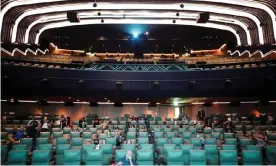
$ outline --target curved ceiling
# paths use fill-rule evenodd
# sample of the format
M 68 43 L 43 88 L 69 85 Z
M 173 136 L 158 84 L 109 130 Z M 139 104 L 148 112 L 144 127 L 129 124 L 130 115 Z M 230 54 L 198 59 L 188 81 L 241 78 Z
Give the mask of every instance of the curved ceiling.
M 1 9 L 1 16 L 0 26 L 2 35 L 1 38 L 2 42 L 34 43 L 38 42 L 38 38 L 42 31 L 57 26 L 62 26 L 57 22 L 64 22 L 64 26 L 70 26 L 66 21 L 66 11 L 73 10 L 79 12 L 81 19 L 90 19 L 92 24 L 99 22 L 102 18 L 111 20 L 118 19 L 117 22 L 127 23 L 122 18 L 120 13 L 124 13 L 128 24 L 134 23 L 138 20 L 151 20 L 159 25 L 163 19 L 162 24 L 171 24 L 173 19 L 176 19 L 178 24 L 187 25 L 195 24 L 197 13 L 202 12 L 210 12 L 210 19 L 209 24 L 205 24 L 212 28 L 224 27 L 234 33 L 239 44 L 243 45 L 274 44 L 276 37 L 276 22 L 275 18 L 276 4 L 276 0 L 229 0 L 225 1 L 221 0 L 188 0 L 184 3 L 184 8 L 181 8 L 182 1 L 172 1 L 168 2 L 163 0 L 157 0 L 149 2 L 140 2 L 130 0 L 126 1 L 119 1 L 109 0 L 98 2 L 97 7 L 93 7 L 93 2 L 85 0 L 80 0 L 76 1 L 72 0 L 2 0 Z M 104 14 L 100 17 L 96 15 L 100 10 Z M 180 13 L 179 17 L 175 16 L 176 12 Z M 105 23 L 113 23 L 112 22 L 105 21 Z M 200 26 L 204 24 L 197 25 Z

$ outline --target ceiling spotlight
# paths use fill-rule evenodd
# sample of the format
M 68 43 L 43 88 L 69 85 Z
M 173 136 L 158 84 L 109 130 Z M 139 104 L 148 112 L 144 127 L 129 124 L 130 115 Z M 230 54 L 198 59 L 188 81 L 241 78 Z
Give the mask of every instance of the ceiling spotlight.
M 177 12 L 176 15 L 178 17 L 181 15 Z
M 102 18 L 101 23 L 104 23 L 104 19 L 103 20 Z
M 181 4 L 180 7 L 183 8 L 184 8 L 184 4 Z
M 97 3 L 95 3 L 94 2 L 93 7 L 97 7 Z
M 176 23 L 176 20 L 171 21 L 174 23 Z
M 101 12 L 98 12 L 98 16 L 101 16 Z

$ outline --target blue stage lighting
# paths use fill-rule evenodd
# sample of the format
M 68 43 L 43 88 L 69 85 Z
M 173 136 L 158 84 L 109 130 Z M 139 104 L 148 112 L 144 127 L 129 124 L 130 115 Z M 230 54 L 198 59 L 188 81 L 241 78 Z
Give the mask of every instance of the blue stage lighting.
M 136 32 L 134 32 L 133 35 L 134 38 L 137 38 L 138 37 L 138 33 Z

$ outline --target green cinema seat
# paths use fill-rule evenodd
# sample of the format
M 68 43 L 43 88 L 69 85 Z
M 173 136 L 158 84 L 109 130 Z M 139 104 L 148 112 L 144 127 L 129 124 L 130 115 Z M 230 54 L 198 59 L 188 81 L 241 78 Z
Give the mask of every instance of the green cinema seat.
M 81 165 L 81 150 L 64 150 L 64 165 Z
M 194 136 L 196 132 L 196 128 L 194 127 L 190 127 L 188 131 L 191 133 L 192 133 L 193 137 Z
M 261 151 L 262 147 L 257 145 L 246 145 L 246 150 L 252 150 Z
M 238 155 L 236 150 L 220 150 L 219 153 L 220 161 L 220 165 L 238 165 Z
M 93 133 L 91 134 L 97 134 L 97 128 L 89 128 L 89 131 Z
M 224 132 L 223 128 L 215 128 L 213 132 L 215 133 L 219 133 L 223 134 Z
M 209 138 L 205 139 L 205 145 L 217 145 L 217 140 L 214 138 Z
M 163 145 L 168 143 L 168 139 L 166 138 L 158 138 L 156 144 L 157 147 L 161 155 L 163 155 Z
M 82 137 L 84 141 L 85 142 L 92 142 L 92 132 L 84 132 L 82 133 Z
M 183 133 L 186 132 L 186 128 L 179 128 L 178 131 L 179 136 L 182 137 Z
M 272 146 L 267 146 L 265 149 L 266 158 L 268 162 L 268 165 L 275 165 L 276 163 L 276 156 L 275 158 L 276 154 L 276 146 L 274 145 Z
M 162 121 L 162 118 L 160 117 L 155 117 L 155 120 L 158 121 Z
M 193 145 L 191 144 L 181 144 L 180 148 L 182 151 L 183 157 L 184 165 L 189 165 L 190 161 L 190 157 L 189 156 L 190 150 L 194 149 L 193 148 Z
M 50 138 L 50 132 L 40 132 L 40 138 Z
M 71 149 L 74 150 L 81 150 L 82 148 L 83 142 L 83 138 L 72 138 L 71 141 Z
M 165 144 L 164 143 L 163 148 L 164 159 L 167 159 L 167 154 L 168 150 L 175 150 L 176 149 L 176 145 L 174 144 Z
M 116 138 L 114 137 L 112 138 L 106 138 L 105 144 L 106 143 L 107 144 L 111 144 L 112 146 L 116 146 Z
M 204 128 L 203 131 L 204 134 L 211 134 L 212 133 L 212 129 L 210 128 Z
M 222 146 L 222 150 L 237 150 L 237 146 L 235 145 L 229 145 L 223 144 Z
M 81 159 L 82 163 L 86 164 L 87 151 L 88 152 L 90 150 L 94 150 L 95 149 L 95 145 L 93 144 L 85 144 L 82 146 L 81 155 Z
M 49 144 L 49 139 L 47 138 L 37 138 L 37 142 L 36 143 L 37 149 L 39 145 L 45 144 Z
M 146 150 L 137 150 L 137 165 L 153 165 L 153 151 L 148 149 L 144 149 Z
M 113 145 L 111 144 L 102 144 L 104 145 L 100 145 L 100 148 L 103 152 L 103 165 L 109 165 L 111 161 L 112 155 Z
M 116 149 L 115 152 L 115 160 L 117 164 L 122 158 L 124 158 L 127 152 L 127 149 Z
M 171 121 L 171 118 L 165 118 L 165 121 Z
M 218 149 L 216 148 L 218 148 L 217 145 L 205 145 L 204 147 L 206 159 L 208 165 L 218 165 L 219 163 Z
M 20 140 L 20 144 L 22 144 L 27 145 L 27 149 L 30 150 L 31 150 L 32 146 L 32 138 L 21 138 Z
M 26 150 L 11 150 L 10 152 L 9 150 L 8 156 L 8 160 L 7 165 L 26 165 L 27 163 L 28 151 Z
M 131 140 L 133 142 L 131 143 L 136 143 L 136 132 L 127 132 L 127 140 Z
M 142 149 L 153 149 L 153 144 L 140 144 L 139 148 Z
M 172 128 L 164 128 L 163 131 L 166 132 L 172 132 Z
M 51 154 L 53 151 L 53 145 L 51 144 L 42 144 L 38 146 L 38 150 L 46 150 L 50 151 Z
M 70 135 L 71 140 L 73 138 L 80 138 L 80 132 L 71 132 Z
M 226 140 L 225 138 L 224 144 L 229 145 L 233 145 L 237 146 L 237 139 L 233 138 L 227 138 Z
M 138 137 L 139 135 L 139 139 L 140 138 L 148 137 L 148 133 L 146 132 L 139 132 Z
M 199 138 L 192 138 L 190 142 L 192 143 L 190 144 L 193 144 L 195 150 L 201 150 L 202 148 L 202 140 Z
M 243 165 L 263 165 L 263 161 L 261 151 L 257 150 L 246 150 L 242 151 L 242 159 Z
M 178 149 L 179 150 L 175 150 L 171 149 L 167 151 L 167 165 L 184 165 L 183 154 L 182 150 Z
M 242 138 L 240 139 L 239 140 L 240 145 L 241 149 L 241 150 L 245 150 L 247 145 L 253 145 L 253 143 L 252 139 Z
M 52 133 L 56 132 L 60 132 L 62 130 L 59 128 L 52 128 Z
M 165 123 L 162 121 L 157 121 L 157 125 L 163 125 Z
M 169 140 L 170 139 L 177 137 L 175 132 L 166 132 L 166 136 Z
M 53 132 L 53 138 L 55 139 L 64 137 L 63 136 L 63 132 Z
M 163 133 L 161 128 L 158 128 L 157 127 L 153 128 L 153 129 L 155 133 L 159 133 L 162 132 Z
M 56 150 L 56 165 L 63 165 L 64 163 L 64 152 L 65 150 L 69 150 L 71 146 L 70 144 L 63 144 L 61 145 L 57 145 Z
M 171 141 L 172 144 L 175 144 L 177 149 L 180 149 L 180 145 L 183 143 L 182 138 L 172 138 Z
M 32 165 L 50 165 L 51 155 L 51 151 L 49 150 L 34 150 L 32 154 Z
M 154 135 L 155 139 L 162 138 L 164 137 L 164 133 L 162 132 L 154 132 Z M 159 127 L 158 129 L 160 129 Z
M 28 150 L 27 145 L 26 144 L 22 144 L 20 145 L 19 143 L 18 145 L 14 145 L 12 146 L 12 150 Z
M 224 133 L 223 136 L 224 134 L 224 139 L 230 138 L 234 138 L 234 134 L 232 133 Z
M 67 138 L 59 137 L 61 138 L 57 138 L 56 141 L 56 145 L 68 144 L 68 139 Z
M 136 132 L 137 129 L 135 128 L 128 128 L 128 132 Z
M 64 127 L 63 130 L 63 134 L 68 134 L 68 136 L 71 132 L 71 128 L 67 127 Z
M 5 161 L 6 162 L 8 154 L 8 149 L 7 145 L 1 145 L 1 165 L 4 165 Z
M 136 139 L 138 140 L 138 145 L 140 146 L 142 144 L 148 144 L 149 142 L 149 141 L 148 137 L 143 137 L 145 138 L 140 138 Z
M 184 145 L 185 144 L 190 144 L 191 143 L 190 140 L 192 137 L 192 133 L 190 132 L 184 132 L 182 135 Z
M 203 150 L 190 150 L 189 156 L 190 158 L 190 165 L 206 165 L 206 160 L 205 151 Z
M 202 125 L 196 125 L 195 128 L 196 128 L 196 132 L 201 133 L 202 133 L 204 126 Z

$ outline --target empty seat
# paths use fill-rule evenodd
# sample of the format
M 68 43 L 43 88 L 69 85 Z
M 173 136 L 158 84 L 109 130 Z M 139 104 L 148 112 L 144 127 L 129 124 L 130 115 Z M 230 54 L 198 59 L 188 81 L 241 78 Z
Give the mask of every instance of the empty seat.
M 65 150 L 69 150 L 71 146 L 69 144 L 65 144 L 63 145 L 57 145 L 56 150 L 56 165 L 63 165 L 64 163 L 64 152 Z
M 168 139 L 175 138 L 176 137 L 176 133 L 174 132 L 166 132 L 166 136 Z
M 32 154 L 32 165 L 50 165 L 51 155 L 51 151 L 47 150 L 34 150 Z
M 185 144 L 190 144 L 191 143 L 190 140 L 192 137 L 192 133 L 190 132 L 184 132 L 182 135 L 184 145 Z
M 138 145 L 143 144 L 148 144 L 149 142 L 149 141 L 148 137 L 144 137 L 146 138 L 138 138 Z
M 84 132 L 82 133 L 83 141 L 88 143 L 92 142 L 92 132 Z
M 139 132 L 138 136 L 141 138 L 142 137 L 148 137 L 148 133 L 146 132 Z
M 205 152 L 204 150 L 190 150 L 189 157 L 190 155 L 190 165 L 206 165 L 206 161 Z
M 71 141 L 71 149 L 74 150 L 81 150 L 82 149 L 83 139 L 84 138 L 72 138 Z
M 247 145 L 252 145 L 253 143 L 254 142 L 250 139 L 241 138 L 239 141 L 240 142 L 240 146 L 242 150 L 245 150 Z
M 49 144 L 49 139 L 47 138 L 37 138 L 36 145 L 37 147 L 42 144 Z
M 40 132 L 40 138 L 50 138 L 50 132 Z
M 85 144 L 82 146 L 81 155 L 81 159 L 84 164 L 86 164 L 87 151 L 88 152 L 90 150 L 94 150 L 95 149 L 95 145 L 93 144 Z
M 177 149 L 179 149 L 181 144 L 182 144 L 182 138 L 172 138 L 171 141 L 172 144 L 175 144 Z
M 8 159 L 8 165 L 26 165 L 27 163 L 27 154 L 28 156 L 27 150 L 11 150 L 10 152 L 9 150 Z
M 219 164 L 219 160 L 218 153 L 217 145 L 205 145 L 204 147 L 206 159 L 208 165 L 217 165 Z
M 205 139 L 205 145 L 217 145 L 217 140 L 214 138 L 209 138 Z
M 115 159 L 116 163 L 120 162 L 118 161 L 125 157 L 126 153 L 127 153 L 127 149 L 116 149 L 115 154 Z
M 246 150 L 255 150 L 259 151 L 263 148 L 261 146 L 255 145 L 246 145 Z
M 38 146 L 38 150 L 47 150 L 51 152 L 52 152 L 53 148 L 53 145 L 51 144 L 42 144 Z
M 246 150 L 242 151 L 242 157 L 243 165 L 263 165 L 262 156 L 261 152 L 259 150 L 255 151 L 257 150 Z
M 155 139 L 162 138 L 164 137 L 164 133 L 162 132 L 154 132 L 154 135 Z M 160 128 L 159 127 L 159 129 L 160 129 Z
M 220 165 L 238 165 L 237 151 L 235 150 L 220 150 L 219 154 L 220 158 Z
M 64 127 L 63 130 L 63 134 L 68 135 L 71 133 L 71 128 L 67 127 Z
M 193 148 L 193 145 L 191 144 L 183 144 L 185 145 L 181 144 L 180 148 L 182 151 L 183 157 L 184 165 L 189 165 L 190 161 L 190 157 L 189 156 L 190 150 L 194 149 Z
M 228 145 L 233 145 L 237 146 L 237 139 L 233 138 L 234 139 L 230 138 L 226 138 L 228 139 L 225 139 L 224 143 Z
M 57 138 L 56 141 L 56 145 L 68 144 L 68 139 L 66 138 Z
M 81 163 L 81 151 L 79 150 L 65 150 L 64 153 L 64 165 L 80 165 Z
M 116 144 L 116 138 L 112 137 L 114 138 L 106 138 L 105 144 L 106 143 L 107 144 L 111 144 L 113 146 L 117 145 Z
M 105 165 L 109 165 L 111 161 L 112 155 L 112 151 L 113 147 L 112 144 L 104 144 L 99 146 L 101 147 L 100 148 L 103 152 L 103 164 Z
M 223 144 L 222 146 L 222 150 L 237 150 L 237 146 L 235 145 L 229 145 Z
M 140 149 L 153 149 L 153 144 L 140 144 Z
M 163 156 L 166 160 L 167 155 L 167 151 L 170 150 L 175 150 L 176 149 L 176 145 L 174 144 L 164 144 L 163 147 Z
M 59 128 L 52 128 L 52 132 L 54 133 L 55 132 L 60 132 L 62 130 Z
M 7 145 L 1 145 L 1 164 L 2 166 L 5 162 L 7 158 L 8 154 L 8 149 Z
M 87 153 L 87 155 L 85 163 L 87 165 L 103 165 L 103 151 L 101 150 L 88 150 Z
M 194 148 L 194 149 L 198 150 L 202 149 L 202 140 L 199 138 L 192 138 L 191 140 L 191 144 L 193 144 Z
M 167 151 L 167 165 L 183 165 L 184 163 L 183 157 L 183 153 L 182 150 L 173 150 L 171 149 Z
M 20 144 L 24 144 L 27 145 L 27 149 L 30 150 L 31 150 L 32 146 L 32 138 L 21 138 L 20 140 Z
M 162 156 L 163 153 L 163 145 L 168 143 L 168 139 L 166 138 L 158 138 L 156 144 L 159 151 Z
M 276 146 L 267 146 L 265 150 L 266 157 L 269 165 L 275 165 L 276 163 L 276 157 L 275 159 L 276 153 Z
M 137 150 L 137 165 L 153 165 L 153 151 L 148 149 L 145 149 L 141 150 Z
M 80 132 L 71 132 L 70 135 L 71 140 L 73 138 L 79 138 L 80 136 Z

